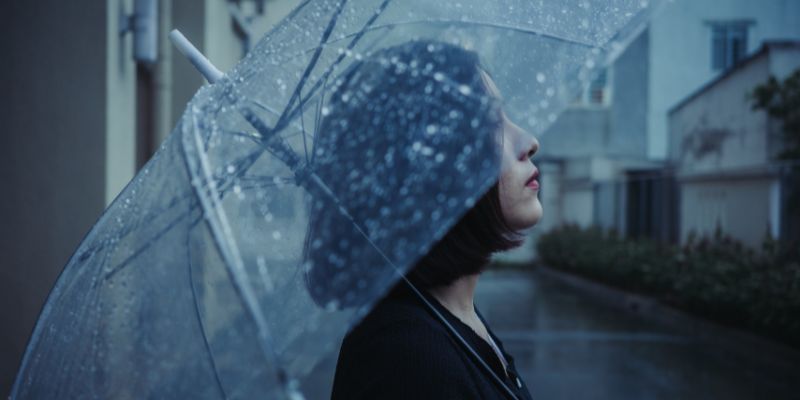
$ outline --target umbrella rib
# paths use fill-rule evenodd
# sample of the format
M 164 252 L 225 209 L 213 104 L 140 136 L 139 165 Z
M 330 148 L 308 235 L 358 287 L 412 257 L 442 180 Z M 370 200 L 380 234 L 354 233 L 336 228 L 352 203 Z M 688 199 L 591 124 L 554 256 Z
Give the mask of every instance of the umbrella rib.
M 313 95 L 320 86 L 321 82 L 326 81 L 329 76 L 345 57 L 347 53 L 342 53 L 337 58 L 325 71 L 308 92 L 305 98 L 301 99 L 298 106 L 288 111 L 290 115 L 285 119 L 289 120 L 293 119 L 302 108 Z M 349 37 L 353 38 L 346 48 L 351 51 L 376 20 L 385 10 L 391 0 L 384 0 L 378 8 L 359 31 Z M 318 55 L 328 42 L 322 41 L 315 50 L 315 56 Z M 279 120 L 274 129 L 282 129 L 286 123 Z M 303 85 L 308 76 L 304 76 L 298 85 Z M 287 111 L 291 106 L 293 101 L 290 101 L 287 106 Z
M 456 20 L 432 19 L 430 20 L 415 20 L 372 26 L 366 31 L 373 31 L 404 26 L 422 24 L 451 25 L 477 26 L 511 30 L 511 31 L 543 37 L 561 42 L 578 45 L 589 48 L 604 48 L 601 46 L 587 42 L 569 38 L 528 28 L 512 25 L 479 21 L 467 20 Z M 362 32 L 349 34 L 333 40 L 324 44 L 327 45 L 341 41 L 362 33 Z M 306 52 L 313 50 L 309 48 Z
M 296 87 L 285 108 L 278 120 L 275 126 L 274 130 L 280 130 L 292 108 L 292 106 L 297 99 L 304 84 L 313 69 L 316 65 L 324 47 L 322 44 L 324 44 L 330 36 L 347 1 L 348 0 L 343 0 L 338 3 L 338 6 L 321 37 L 318 47 L 315 51 Z
M 292 100 L 290 100 L 274 127 L 272 129 L 268 129 L 265 124 L 261 123 L 262 127 L 255 126 L 264 139 L 261 140 L 266 143 L 273 137 L 275 132 L 281 129 L 287 124 L 286 120 L 291 120 L 296 114 L 297 108 L 291 110 Z M 353 48 L 362 37 L 364 32 L 368 29 L 375 20 L 380 16 L 387 6 L 390 0 L 384 0 L 379 8 L 361 29 L 362 35 L 356 35 L 347 48 Z M 263 152 L 265 149 L 263 148 L 255 151 L 244 160 L 251 164 L 241 168 L 240 174 L 244 174 L 255 161 Z M 309 100 L 320 84 L 321 79 L 316 82 L 310 92 L 302 102 L 303 105 Z M 325 41 L 328 37 L 324 37 L 320 44 L 315 54 L 317 57 L 322 50 Z M 305 74 L 295 89 L 296 94 L 307 77 Z M 247 120 L 248 116 L 255 117 L 249 109 L 244 115 Z M 332 19 L 331 23 L 335 24 L 338 14 Z M 306 71 L 309 72 L 314 67 L 310 64 Z M 254 104 L 266 109 L 266 107 L 254 101 Z M 331 74 L 329 72 L 325 74 L 325 80 Z M 287 113 L 291 113 L 290 117 L 286 117 Z M 316 59 L 310 63 L 316 64 Z M 248 121 L 252 125 L 254 121 Z M 333 70 L 331 66 L 328 70 Z M 340 4 L 343 7 L 344 2 Z M 336 61 L 341 61 L 341 58 Z
M 207 335 L 205 327 L 200 310 L 196 290 L 196 286 L 193 273 L 194 265 L 192 262 L 190 241 L 190 236 L 187 229 L 186 241 L 187 257 L 188 261 L 187 264 L 191 291 L 195 313 L 199 325 L 204 346 L 209 358 L 217 387 L 221 393 L 223 398 L 227 399 L 228 397 L 225 391 L 219 376 L 218 368 L 216 364 Z M 202 220 L 202 218 L 197 218 L 190 226 L 189 230 Z
M 325 91 L 327 84 L 327 77 L 323 82 L 322 90 L 320 91 L 319 100 L 316 105 L 315 117 L 314 136 L 315 140 L 319 133 L 321 122 L 321 118 L 322 104 L 324 100 Z M 312 151 L 310 163 L 314 163 L 316 157 L 316 153 L 312 146 Z
M 385 29 L 392 29 L 397 27 L 420 24 L 459 25 L 474 26 L 478 26 L 509 30 L 521 33 L 543 37 L 588 48 L 598 48 L 605 49 L 605 47 L 600 45 L 590 43 L 553 34 L 513 25 L 485 22 L 481 21 L 459 20 L 413 20 L 373 26 L 369 27 L 365 32 L 370 32 Z M 340 36 L 325 43 L 321 43 L 319 46 L 325 47 L 356 36 L 363 33 L 359 31 Z M 319 47 L 311 47 L 295 54 L 286 59 L 290 60 L 312 51 L 316 51 Z
M 136 250 L 124 260 L 118 264 L 105 275 L 104 280 L 110 279 L 129 264 L 137 257 L 176 225 L 196 210 L 197 203 L 193 203 L 186 212 L 180 214 L 171 221 L 165 227 L 160 230 L 143 245 Z
M 306 136 L 307 135 L 305 126 L 304 121 L 305 117 L 301 114 L 299 119 L 300 119 L 303 143 L 304 157 L 306 163 L 309 163 L 308 148 Z

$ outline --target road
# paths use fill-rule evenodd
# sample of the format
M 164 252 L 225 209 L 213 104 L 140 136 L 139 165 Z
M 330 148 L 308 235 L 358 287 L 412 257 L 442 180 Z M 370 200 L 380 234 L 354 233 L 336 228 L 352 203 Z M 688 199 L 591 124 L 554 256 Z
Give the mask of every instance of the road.
M 507 351 L 514 356 L 520 373 L 526 380 L 534 398 L 549 399 L 800 399 L 800 368 L 795 359 L 766 357 L 762 354 L 752 354 L 746 349 L 735 351 L 690 337 L 638 315 L 605 305 L 578 289 L 537 273 L 505 271 L 487 273 L 479 284 L 476 303 L 491 327 L 504 343 Z
M 646 400 L 651 399 L 771 399 L 800 399 L 800 365 L 797 358 L 766 356 L 745 348 L 736 351 L 688 336 L 671 327 L 658 324 L 647 317 L 609 306 L 581 290 L 535 272 L 511 271 L 490 271 L 485 273 L 478 285 L 475 302 L 492 329 L 503 342 L 506 349 L 514 358 L 519 371 L 531 390 L 534 399 Z M 318 366 L 302 387 L 308 399 L 328 399 L 336 354 L 332 354 Z

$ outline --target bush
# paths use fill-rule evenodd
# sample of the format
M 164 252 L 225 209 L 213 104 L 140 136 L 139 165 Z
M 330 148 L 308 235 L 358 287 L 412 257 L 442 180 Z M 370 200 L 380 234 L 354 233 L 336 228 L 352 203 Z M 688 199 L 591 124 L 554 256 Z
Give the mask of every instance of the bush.
M 697 238 L 692 234 L 683 247 L 668 245 L 645 239 L 626 239 L 612 231 L 567 225 L 542 235 L 537 244 L 540 261 L 551 267 L 581 275 L 623 289 L 658 298 L 666 303 L 713 320 L 748 329 L 800 347 L 800 246 L 781 243 L 767 236 L 759 252 L 749 248 L 718 230 L 712 237 Z

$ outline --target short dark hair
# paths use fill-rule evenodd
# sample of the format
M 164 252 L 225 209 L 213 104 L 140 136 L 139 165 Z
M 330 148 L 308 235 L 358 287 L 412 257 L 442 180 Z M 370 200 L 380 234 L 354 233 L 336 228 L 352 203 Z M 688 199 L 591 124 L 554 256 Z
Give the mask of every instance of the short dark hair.
M 500 204 L 498 183 L 496 181 L 483 196 L 448 232 L 413 268 L 408 276 L 417 286 L 427 288 L 447 285 L 462 277 L 482 272 L 490 260 L 492 254 L 520 246 L 524 240 L 522 234 L 510 227 L 503 216 Z
M 431 121 L 443 121 L 438 128 L 454 132 L 469 132 L 495 148 L 494 160 L 486 165 L 499 165 L 501 116 L 498 103 L 488 91 L 477 54 L 454 45 L 424 40 L 417 40 L 381 50 L 351 65 L 336 82 L 323 119 L 316 134 L 313 152 L 317 158 L 311 166 L 337 197 L 345 199 L 354 220 L 368 226 L 375 210 L 372 196 L 380 196 L 383 205 L 400 200 L 404 195 L 392 192 L 398 185 L 389 185 L 378 193 L 372 190 L 369 197 L 361 195 L 359 191 L 370 191 L 369 184 L 357 178 L 348 179 L 348 164 L 355 171 L 380 164 L 386 152 L 394 147 L 411 148 Z M 367 246 L 351 242 L 357 241 L 352 224 L 333 208 L 330 200 L 314 197 L 312 201 L 304 251 L 307 287 L 317 304 L 341 306 L 356 305 L 370 297 L 372 278 L 381 276 L 374 264 L 383 263 Z M 407 276 L 423 287 L 445 285 L 463 276 L 480 272 L 493 253 L 519 245 L 522 237 L 507 225 L 500 207 L 497 181 L 439 241 L 416 264 Z M 457 90 L 431 90 L 444 75 L 461 90 L 474 95 L 461 96 Z M 413 160 L 397 156 L 394 162 L 396 168 L 407 168 Z M 434 182 L 418 190 L 435 194 Z M 404 233 L 412 236 L 417 226 L 407 226 Z M 460 114 L 462 118 L 447 118 L 453 113 Z M 417 67 L 425 73 L 411 72 Z

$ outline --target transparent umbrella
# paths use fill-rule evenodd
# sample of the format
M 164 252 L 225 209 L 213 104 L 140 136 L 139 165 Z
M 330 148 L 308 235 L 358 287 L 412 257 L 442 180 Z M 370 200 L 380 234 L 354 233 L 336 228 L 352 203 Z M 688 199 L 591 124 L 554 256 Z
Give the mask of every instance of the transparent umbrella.
M 500 167 L 497 141 L 490 133 L 499 109 L 533 134 L 541 133 L 602 66 L 619 53 L 640 30 L 654 6 L 653 1 L 607 0 L 528 0 L 433 2 L 417 0 L 346 0 L 340 1 L 305 1 L 263 39 L 233 70 L 199 91 L 160 150 L 108 208 L 71 258 L 49 297 L 32 336 L 12 393 L 13 398 L 153 398 L 301 398 L 309 371 L 339 345 L 344 334 L 424 255 L 497 179 Z M 453 47 L 474 52 L 503 95 L 502 101 L 487 95 L 480 82 L 465 80 L 451 54 Z

